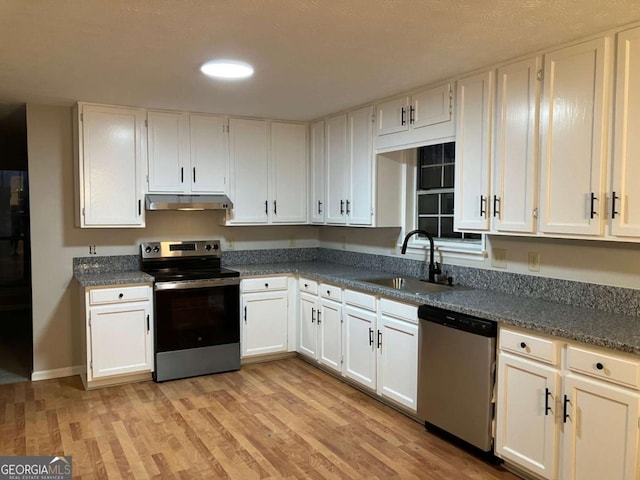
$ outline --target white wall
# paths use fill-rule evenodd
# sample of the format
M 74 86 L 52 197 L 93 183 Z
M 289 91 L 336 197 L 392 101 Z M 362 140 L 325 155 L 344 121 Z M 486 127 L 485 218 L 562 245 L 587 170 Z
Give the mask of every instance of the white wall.
M 640 289 L 640 244 L 539 238 L 489 236 L 487 242 L 487 257 L 446 254 L 441 259 L 444 263 L 548 277 Z M 320 246 L 326 248 L 341 249 L 383 255 L 400 255 L 399 248 L 393 244 L 400 234 L 400 228 L 377 229 L 333 227 L 324 227 L 320 232 Z M 492 267 L 491 256 L 494 248 L 507 249 L 507 269 Z M 528 268 L 528 252 L 536 252 L 540 254 L 540 272 L 531 272 Z M 416 253 L 407 252 L 407 257 L 422 260 L 426 259 L 427 251 Z
M 218 238 L 222 240 L 223 248 L 246 249 L 287 248 L 293 239 L 296 247 L 318 246 L 318 228 L 311 226 L 290 227 L 282 226 L 242 227 L 221 227 L 222 212 L 147 212 L 146 221 L 147 227 L 143 229 L 80 229 L 74 227 L 74 207 L 72 113 L 70 108 L 34 105 L 27 105 L 27 116 L 31 225 L 34 367 L 35 372 L 67 368 L 81 364 L 79 326 L 80 319 L 72 298 L 72 258 L 89 255 L 88 245 L 95 243 L 98 255 L 121 255 L 138 254 L 138 245 L 141 240 Z

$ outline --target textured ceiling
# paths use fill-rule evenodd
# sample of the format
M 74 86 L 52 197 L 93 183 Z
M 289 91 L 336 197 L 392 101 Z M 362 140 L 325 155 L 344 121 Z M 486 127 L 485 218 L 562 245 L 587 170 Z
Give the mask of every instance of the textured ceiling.
M 640 20 L 640 0 L 219 0 L 0 0 L 0 102 L 28 102 L 69 105 L 78 100 L 106 103 L 299 120 L 307 120 L 574 39 Z M 203 77 L 198 70 L 200 63 L 216 57 L 241 59 L 254 64 L 256 72 L 251 79 L 236 83 L 216 81 Z

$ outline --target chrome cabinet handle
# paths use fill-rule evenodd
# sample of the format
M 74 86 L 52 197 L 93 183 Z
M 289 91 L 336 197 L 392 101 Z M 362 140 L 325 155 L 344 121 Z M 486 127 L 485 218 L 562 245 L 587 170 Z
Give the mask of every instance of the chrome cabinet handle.
M 311 313 L 312 313 L 311 318 L 312 323 L 314 323 L 316 319 L 315 316 L 316 311 L 315 308 L 312 308 Z

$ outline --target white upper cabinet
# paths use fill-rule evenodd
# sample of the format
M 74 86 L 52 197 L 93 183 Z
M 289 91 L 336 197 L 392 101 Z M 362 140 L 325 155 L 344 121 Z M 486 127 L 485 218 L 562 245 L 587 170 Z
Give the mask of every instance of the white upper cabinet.
M 191 162 L 190 183 L 192 192 L 203 193 L 226 193 L 228 189 L 229 165 L 228 135 L 226 131 L 228 120 L 224 117 L 196 114 L 190 114 L 190 142 Z
M 373 158 L 372 143 L 372 129 L 373 107 L 369 106 L 349 113 L 348 118 L 349 171 L 347 176 L 348 188 L 348 195 L 345 199 L 345 208 L 348 225 L 371 225 L 372 221 Z
M 149 111 L 147 115 L 148 129 L 148 166 L 149 170 L 148 187 L 149 192 L 204 193 L 226 193 L 227 187 L 229 157 L 228 152 L 228 136 L 226 132 L 227 119 L 223 117 L 179 112 Z
M 271 172 L 270 199 L 271 203 L 270 216 L 271 223 L 307 223 L 307 125 L 286 123 L 271 122 L 271 147 L 270 168 Z
M 229 122 L 230 138 L 231 176 L 232 180 L 229 193 L 234 206 L 233 210 L 229 212 L 228 223 L 267 223 L 269 218 L 268 191 L 268 166 L 269 126 L 267 121 L 239 119 L 231 118 Z
M 491 132 L 493 77 L 492 71 L 464 78 L 458 81 L 458 97 L 456 151 L 454 230 L 485 231 L 489 228 L 490 201 L 489 194 L 491 146 Z
M 611 234 L 617 236 L 640 237 L 640 190 L 637 183 L 640 178 L 640 121 L 640 27 L 618 33 L 615 112 L 614 151 L 612 175 L 611 211 Z
M 535 229 L 534 213 L 537 183 L 536 178 L 539 98 L 539 85 L 540 57 L 534 57 L 498 69 L 495 121 L 495 141 L 493 151 L 494 159 L 492 167 L 493 178 L 492 187 L 492 232 L 504 232 L 533 233 Z
M 347 122 L 347 114 L 342 114 L 327 119 L 325 137 L 326 147 L 325 151 L 326 155 L 325 159 L 326 163 L 326 211 L 325 218 L 327 223 L 340 224 L 346 224 L 345 204 L 347 185 L 346 178 L 349 172 L 348 163 Z
M 324 223 L 326 206 L 325 199 L 325 179 L 324 174 L 325 164 L 324 147 L 325 149 L 324 134 L 325 125 L 323 120 L 310 125 L 309 133 L 309 167 L 311 172 L 309 198 L 310 202 L 310 218 L 312 223 Z
M 375 134 L 376 134 L 375 147 L 376 151 L 389 151 L 404 148 L 414 147 L 431 143 L 436 139 L 451 137 L 455 134 L 453 118 L 453 83 L 447 83 L 415 92 L 411 96 L 407 95 L 382 102 L 376 105 Z
M 78 123 L 76 188 L 78 206 L 76 210 L 76 224 L 81 227 L 144 227 L 143 161 L 144 143 L 144 111 L 138 109 L 79 103 L 76 120 Z
M 541 172 L 539 226 L 540 232 L 554 234 L 601 235 L 603 222 L 606 217 L 606 202 L 604 196 L 604 175 L 606 160 L 608 70 L 609 66 L 609 38 L 598 38 L 593 40 L 551 52 L 545 55 L 544 82 L 540 116 L 541 144 L 540 166 Z
M 229 121 L 231 169 L 231 184 L 229 194 L 235 207 L 227 213 L 227 224 L 295 224 L 306 223 L 308 218 L 307 185 L 307 124 L 300 124 L 231 118 Z

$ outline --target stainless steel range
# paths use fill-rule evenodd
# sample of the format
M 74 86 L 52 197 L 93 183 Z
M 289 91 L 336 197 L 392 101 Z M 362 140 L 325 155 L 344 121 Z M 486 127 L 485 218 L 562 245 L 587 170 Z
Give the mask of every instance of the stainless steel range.
M 239 272 L 221 268 L 221 252 L 219 240 L 204 241 L 150 242 L 141 243 L 142 270 L 155 278 L 154 292 L 155 312 L 155 361 L 154 380 L 158 382 L 175 379 L 240 369 L 240 315 Z

